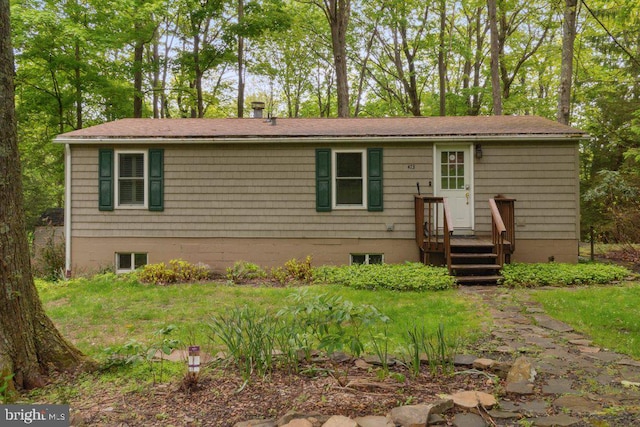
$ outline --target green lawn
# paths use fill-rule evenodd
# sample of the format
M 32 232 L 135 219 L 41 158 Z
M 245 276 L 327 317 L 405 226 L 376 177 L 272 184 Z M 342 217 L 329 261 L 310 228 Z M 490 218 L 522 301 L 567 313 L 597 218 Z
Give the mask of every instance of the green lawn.
M 81 279 L 58 283 L 38 281 L 37 285 L 46 310 L 63 334 L 87 354 L 99 358 L 104 348 L 124 344 L 131 339 L 148 344 L 157 339 L 156 332 L 170 324 L 178 326 L 172 336 L 183 341 L 198 341 L 203 344 L 208 341 L 210 320 L 213 316 L 228 313 L 232 308 L 245 306 L 269 310 L 274 313 L 291 303 L 288 296 L 301 288 L 240 286 L 213 283 L 160 286 L 141 284 L 134 280 L 105 274 L 89 280 Z M 478 310 L 478 302 L 465 299 L 454 291 L 424 292 L 409 292 L 356 290 L 337 285 L 308 286 L 312 294 L 324 293 L 339 296 L 355 305 L 371 304 L 390 319 L 388 334 L 392 343 L 401 343 L 404 335 L 414 324 L 425 326 L 427 331 L 436 331 L 441 322 L 447 333 L 472 342 L 482 330 L 487 331 L 485 310 Z
M 558 289 L 539 291 L 532 291 L 532 298 L 542 304 L 546 312 L 553 317 L 571 325 L 578 331 L 589 335 L 597 345 L 619 352 L 627 354 L 640 359 L 640 282 L 635 282 L 618 286 L 571 288 Z
M 246 306 L 252 309 L 268 310 L 270 316 L 293 303 L 289 297 L 305 288 L 310 296 L 321 294 L 341 297 L 357 306 L 371 304 L 390 319 L 387 329 L 391 352 L 398 351 L 406 341 L 406 333 L 415 325 L 424 326 L 427 332 L 435 333 L 442 322 L 448 335 L 458 337 L 469 345 L 489 329 L 490 323 L 485 308 L 479 300 L 461 295 L 454 290 L 431 292 L 402 292 L 386 290 L 361 290 L 335 285 L 322 285 L 302 287 L 266 287 L 229 285 L 221 283 L 187 284 L 163 286 L 140 284 L 135 279 L 108 274 L 91 279 L 81 279 L 58 283 L 36 282 L 47 312 L 62 332 L 84 352 L 100 360 L 106 348 L 122 345 L 133 340 L 148 346 L 158 340 L 157 332 L 169 325 L 177 326 L 171 336 L 185 343 L 197 343 L 205 346 L 210 345 L 211 317 L 227 314 L 235 308 Z M 531 292 L 532 298 L 542 303 L 548 314 L 573 326 L 579 331 L 591 336 L 598 345 L 640 358 L 640 282 L 616 286 L 598 286 L 520 291 Z M 364 334 L 365 338 L 383 331 L 382 325 L 377 325 L 372 331 Z M 540 268 L 531 268 L 539 273 Z

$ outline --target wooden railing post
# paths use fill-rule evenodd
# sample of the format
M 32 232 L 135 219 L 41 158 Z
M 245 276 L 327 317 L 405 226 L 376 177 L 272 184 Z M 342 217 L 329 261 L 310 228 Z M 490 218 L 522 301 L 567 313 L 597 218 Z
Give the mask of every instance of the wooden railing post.
M 497 207 L 506 229 L 506 239 L 509 243 L 509 255 L 515 251 L 516 238 L 515 231 L 515 203 L 516 199 L 508 198 L 501 196 L 496 196 L 494 199 Z
M 497 259 L 497 263 L 502 267 L 505 261 L 504 244 L 507 232 L 501 215 L 496 203 L 496 199 L 489 199 L 489 203 L 491 212 L 492 224 L 492 241 L 496 251 Z

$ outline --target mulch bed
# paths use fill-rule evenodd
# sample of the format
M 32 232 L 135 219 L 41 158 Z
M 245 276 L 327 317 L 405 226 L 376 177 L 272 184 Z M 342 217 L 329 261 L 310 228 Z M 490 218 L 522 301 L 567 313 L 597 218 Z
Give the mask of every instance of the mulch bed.
M 428 371 L 413 380 L 403 366 L 394 367 L 385 378 L 378 369 L 361 369 L 354 366 L 352 362 L 345 362 L 338 366 L 314 366 L 315 370 L 324 373 L 313 377 L 283 372 L 276 372 L 263 379 L 255 378 L 246 383 L 239 375 L 229 369 L 210 371 L 202 375 L 195 387 L 185 387 L 181 384 L 163 384 L 150 387 L 146 390 L 118 395 L 116 390 L 106 390 L 90 396 L 80 397 L 71 401 L 73 425 L 116 425 L 139 426 L 155 425 L 232 426 L 240 421 L 268 418 L 276 419 L 291 411 L 329 415 L 343 415 L 351 417 L 370 415 L 384 415 L 391 409 L 400 405 L 426 403 L 439 400 L 439 395 L 465 390 L 493 392 L 494 386 L 486 375 L 459 371 L 454 375 L 431 375 Z M 329 371 L 340 372 L 340 375 L 328 375 Z M 343 374 L 349 368 L 348 375 Z

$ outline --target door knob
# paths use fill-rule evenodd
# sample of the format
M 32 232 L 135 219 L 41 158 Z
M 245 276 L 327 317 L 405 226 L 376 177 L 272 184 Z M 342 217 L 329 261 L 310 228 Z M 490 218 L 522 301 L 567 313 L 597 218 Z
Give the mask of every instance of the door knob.
M 469 202 L 470 194 L 468 190 L 465 195 L 466 199 L 466 204 L 469 205 Z

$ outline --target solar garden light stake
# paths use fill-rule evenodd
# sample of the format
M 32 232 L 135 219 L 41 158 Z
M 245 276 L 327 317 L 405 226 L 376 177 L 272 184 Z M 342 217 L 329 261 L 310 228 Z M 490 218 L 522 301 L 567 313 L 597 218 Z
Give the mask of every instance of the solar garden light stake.
M 193 379 L 197 378 L 198 374 L 200 370 L 200 346 L 189 346 L 188 351 L 188 373 Z

